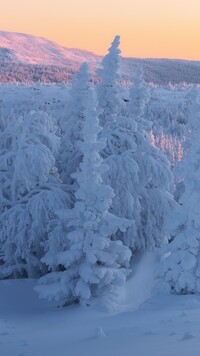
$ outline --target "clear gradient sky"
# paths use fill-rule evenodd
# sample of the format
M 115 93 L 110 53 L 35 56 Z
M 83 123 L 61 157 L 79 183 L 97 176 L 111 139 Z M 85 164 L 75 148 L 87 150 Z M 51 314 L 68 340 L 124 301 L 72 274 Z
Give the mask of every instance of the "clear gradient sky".
M 75 47 L 92 51 L 101 54 L 105 54 L 110 43 L 116 34 L 121 35 L 121 48 L 123 56 L 176 58 L 193 59 L 200 60 L 200 0 L 0 0 L 0 30 L 6 31 L 21 32 L 45 37 L 67 47 Z

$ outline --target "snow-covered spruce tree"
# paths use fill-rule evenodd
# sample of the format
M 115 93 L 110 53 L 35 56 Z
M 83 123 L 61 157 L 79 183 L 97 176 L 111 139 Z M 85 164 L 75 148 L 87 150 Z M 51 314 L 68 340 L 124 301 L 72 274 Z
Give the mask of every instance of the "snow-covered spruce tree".
M 173 199 L 169 192 L 169 188 L 172 178 L 168 161 L 159 150 L 152 146 L 146 130 L 150 123 L 141 118 L 148 95 L 140 71 L 137 72 L 136 81 L 131 91 L 127 117 L 119 115 L 121 103 L 117 81 L 120 74 L 109 76 L 109 65 L 103 67 L 100 74 L 106 88 L 106 78 L 109 77 L 109 83 L 108 88 L 110 88 L 112 95 L 104 97 L 103 92 L 98 96 L 99 100 L 99 107 L 103 110 L 101 116 L 104 124 L 101 136 L 106 138 L 106 146 L 101 152 L 102 157 L 105 159 L 110 169 L 103 175 L 105 182 L 113 188 L 115 195 L 111 208 L 111 211 L 118 216 L 134 220 L 136 222 L 128 229 L 118 237 L 128 246 L 134 251 L 139 249 L 150 248 L 161 245 L 165 234 L 164 229 L 165 219 L 169 212 L 173 203 Z M 106 64 L 118 63 L 115 69 L 118 70 L 119 66 L 119 53 L 116 48 L 119 44 L 119 39 L 117 36 L 117 44 L 114 40 L 115 47 L 115 51 L 111 51 L 106 57 Z M 105 115 L 108 106 L 111 110 Z M 109 62 L 109 56 L 113 60 Z M 138 95 L 135 93 L 139 91 Z
M 77 142 L 82 139 L 82 130 L 83 124 L 85 120 L 85 113 L 88 91 L 91 77 L 89 73 L 88 63 L 83 63 L 73 81 L 69 95 L 68 108 L 65 119 L 62 124 L 63 136 L 61 142 L 61 149 L 59 169 L 60 175 L 63 182 L 71 184 L 73 181 L 71 174 L 76 171 L 82 158 L 82 155 L 79 148 L 77 146 Z
M 128 108 L 128 112 L 134 117 L 134 119 L 137 123 L 137 127 L 138 131 L 140 128 L 143 130 L 148 121 L 144 120 L 144 113 L 147 102 L 148 104 L 149 98 L 150 96 L 149 91 L 144 81 L 143 77 L 143 73 L 142 66 L 138 66 L 135 75 L 133 84 L 130 89 L 129 94 Z M 149 125 L 146 127 L 149 128 Z
M 130 124 L 132 128 L 132 122 L 127 122 L 126 118 L 120 116 L 122 104 L 122 99 L 120 95 L 120 87 L 119 83 L 120 77 L 119 71 L 120 65 L 120 55 L 121 51 L 119 49 L 120 37 L 116 36 L 109 50 L 109 52 L 102 61 L 102 68 L 97 71 L 100 81 L 96 88 L 98 100 L 98 111 L 101 123 L 103 127 L 100 136 L 106 141 L 106 145 L 100 153 L 105 160 L 109 168 L 103 175 L 103 181 L 107 184 L 112 187 L 115 193 L 110 210 L 112 212 L 118 216 L 133 220 L 139 220 L 140 208 L 139 198 L 135 190 L 135 186 L 138 182 L 138 168 L 127 150 L 134 145 L 131 134 Z M 135 223 L 124 233 L 131 238 L 124 240 L 129 247 L 133 247 L 137 238 Z M 121 239 L 125 235 L 118 231 L 118 236 L 115 236 L 116 239 Z
M 121 52 L 119 48 L 120 40 L 120 36 L 116 36 L 109 49 L 109 53 L 103 58 L 101 65 L 102 68 L 97 69 L 97 74 L 100 78 L 100 82 L 97 86 L 97 95 L 99 107 L 99 114 L 100 112 L 99 119 L 100 125 L 103 127 L 116 120 L 116 119 L 119 114 L 119 104 L 120 88 L 118 82 L 120 78 L 119 72 L 120 66 L 120 54 Z
M 130 91 L 128 109 L 129 120 L 136 121 L 136 129 L 132 131 L 132 139 L 135 144 L 135 148 L 132 154 L 135 161 L 138 167 L 138 179 L 139 183 L 136 187 L 137 193 L 140 197 L 140 210 L 141 208 L 139 227 L 138 225 L 137 232 L 142 248 L 152 248 L 161 246 L 167 230 L 166 229 L 165 222 L 171 211 L 175 207 L 175 203 L 173 197 L 170 193 L 172 186 L 173 179 L 168 159 L 163 153 L 163 152 L 152 145 L 150 140 L 151 126 L 151 122 L 144 118 L 144 111 L 149 99 L 149 92 L 144 83 L 141 67 L 136 71 L 135 81 Z
M 172 242 L 168 245 L 166 247 L 163 252 L 163 258 L 161 264 L 161 276 L 169 283 L 171 290 L 177 293 L 200 293 L 200 222 L 199 218 L 200 212 L 200 188 L 200 144 L 199 140 L 200 134 L 200 106 L 198 90 L 197 89 L 193 91 L 193 96 L 190 116 L 188 122 L 188 127 L 190 134 L 187 144 L 187 153 L 177 168 L 178 174 L 182 176 L 184 187 L 182 194 L 179 198 L 180 207 L 177 219 L 177 227 L 179 224 L 179 232 Z
M 42 263 L 39 261 L 44 254 L 44 243 L 48 237 L 48 223 L 55 215 L 55 210 L 69 205 L 70 199 L 69 194 L 62 189 L 56 173 L 55 164 L 55 159 L 59 146 L 59 141 L 55 133 L 55 129 L 50 117 L 46 114 L 41 112 L 30 112 L 25 119 L 15 126 L 4 132 L 4 142 L 1 142 L 0 161 L 1 210 L 0 221 L 0 235 L 1 251 L 4 263 L 0 267 L 0 277 L 14 276 L 17 277 L 22 275 L 32 277 L 38 274 L 44 273 Z
M 10 190 L 11 185 L 12 169 L 10 168 L 12 165 L 13 160 L 12 159 L 12 155 L 9 153 L 12 151 L 13 141 L 15 141 L 17 134 L 18 136 L 20 118 L 17 123 L 8 126 L 0 135 L 0 213 L 4 211 L 6 209 L 11 206 L 11 188 Z M 8 158 L 5 160 L 5 156 Z
M 70 210 L 61 210 L 58 214 L 59 219 L 65 223 L 67 231 L 64 242 L 62 233 L 60 244 L 53 238 L 47 242 L 47 251 L 43 261 L 48 265 L 50 272 L 39 280 L 39 285 L 36 289 L 43 298 L 56 299 L 60 305 L 76 302 L 85 303 L 89 303 L 91 298 L 97 296 L 104 294 L 108 294 L 112 290 L 114 286 L 124 283 L 126 277 L 129 272 L 127 268 L 131 254 L 130 250 L 119 241 L 113 241 L 112 236 L 119 229 L 124 232 L 131 223 L 131 221 L 119 218 L 109 212 L 110 206 L 114 195 L 113 191 L 110 187 L 103 184 L 101 176 L 108 168 L 102 161 L 98 152 L 103 149 L 104 144 L 96 138 L 100 129 L 95 108 L 93 89 L 89 88 L 87 103 L 87 109 L 85 113 L 85 120 L 82 135 L 84 141 L 79 141 L 78 146 L 82 153 L 83 159 L 77 172 L 73 174 L 73 178 L 77 181 L 79 187 L 76 193 L 76 200 L 74 208 Z
M 175 204 L 173 197 L 170 193 L 170 189 L 172 181 L 172 176 L 168 160 L 161 151 L 151 145 L 150 141 L 147 135 L 144 136 L 141 132 L 137 130 L 137 125 L 132 118 L 129 124 L 129 128 L 123 129 L 123 136 L 121 124 L 121 133 L 118 129 L 115 133 L 119 140 L 121 149 L 121 153 L 109 155 L 106 159 L 106 163 L 109 165 L 109 169 L 104 176 L 106 182 L 111 185 L 116 194 L 112 205 L 113 212 L 119 216 L 134 219 L 136 224 L 132 226 L 121 236 L 124 243 L 134 250 L 157 247 L 161 246 L 166 233 L 165 221 Z M 129 123 L 127 118 L 122 124 Z M 135 130 L 132 126 L 135 125 Z

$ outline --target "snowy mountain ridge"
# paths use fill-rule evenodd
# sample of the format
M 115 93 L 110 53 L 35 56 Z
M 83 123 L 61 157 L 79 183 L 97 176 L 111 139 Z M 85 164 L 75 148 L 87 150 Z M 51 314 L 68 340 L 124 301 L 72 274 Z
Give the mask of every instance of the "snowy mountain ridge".
M 83 62 L 88 62 L 93 73 L 101 61 L 102 57 L 88 51 L 71 48 L 67 48 L 60 46 L 54 42 L 41 37 L 38 37 L 27 34 L 0 31 L 0 82 L 54 82 L 68 82 Z M 200 83 L 200 61 L 173 60 L 169 59 L 150 59 L 128 58 L 122 58 L 122 76 L 125 81 L 133 80 L 135 69 L 138 64 L 142 64 L 144 69 L 144 76 L 146 81 L 158 84 L 168 84 L 169 82 L 177 84 L 182 82 L 191 83 Z
M 88 51 L 74 49 L 70 49 L 66 48 L 60 46 L 54 42 L 41 37 L 32 36 L 28 34 L 16 33 L 0 31 L 0 49 L 6 50 L 13 56 L 12 60 L 16 60 L 21 62 L 25 64 L 32 64 L 45 65 L 66 66 L 67 61 L 71 61 L 81 63 L 85 61 L 90 61 L 95 62 L 99 61 L 100 57 Z

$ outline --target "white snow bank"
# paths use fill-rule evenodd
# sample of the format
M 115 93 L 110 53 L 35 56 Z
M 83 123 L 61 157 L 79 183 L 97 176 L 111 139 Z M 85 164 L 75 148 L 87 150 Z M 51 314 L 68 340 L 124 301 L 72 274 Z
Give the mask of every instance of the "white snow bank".
M 186 296 L 168 295 L 160 295 L 149 298 L 151 294 L 147 288 L 154 286 L 153 273 L 153 267 L 156 263 L 156 256 L 152 253 L 145 253 L 137 256 L 134 263 L 135 271 L 127 283 L 123 301 L 126 305 L 126 311 L 113 315 L 101 312 L 94 307 L 71 306 L 66 308 L 57 309 L 44 300 L 40 300 L 33 290 L 36 281 L 24 280 L 16 280 L 0 281 L 0 356 L 87 356 L 91 355 L 100 356 L 144 356 L 148 355 L 159 356 L 199 356 L 200 344 L 200 330 L 199 326 L 200 314 L 200 296 L 190 295 Z M 133 310 L 138 305 L 148 299 L 141 307 Z M 122 293 L 120 297 L 122 302 Z
M 136 309 L 148 299 L 153 296 L 155 292 L 155 288 L 156 281 L 154 277 L 154 274 L 158 258 L 157 254 L 154 252 L 145 251 L 147 252 L 140 252 L 136 254 L 133 258 L 132 269 L 132 273 L 126 283 L 125 287 L 119 289 L 119 294 L 118 301 L 121 306 L 123 310 L 130 309 Z

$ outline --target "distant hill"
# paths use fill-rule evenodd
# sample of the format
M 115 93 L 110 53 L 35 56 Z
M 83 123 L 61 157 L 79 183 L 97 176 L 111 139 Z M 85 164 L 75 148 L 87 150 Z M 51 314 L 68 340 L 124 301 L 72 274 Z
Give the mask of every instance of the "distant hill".
M 102 57 L 90 52 L 78 49 L 66 48 L 44 38 L 34 36 L 25 34 L 6 32 L 0 31 L 0 83 L 15 82 L 23 82 L 27 83 L 36 82 L 51 82 L 49 83 L 67 82 L 71 80 L 73 75 L 78 69 L 82 63 L 86 61 L 89 63 L 92 73 L 94 73 L 96 68 L 101 61 Z M 134 71 L 138 64 L 142 64 L 144 71 L 144 77 L 147 82 L 152 82 L 156 84 L 166 85 L 170 82 L 173 84 L 178 84 L 183 82 L 200 84 L 200 61 L 171 60 L 169 59 L 149 59 L 127 58 L 122 58 L 122 63 L 121 67 L 122 75 L 124 81 L 132 81 L 134 76 Z

